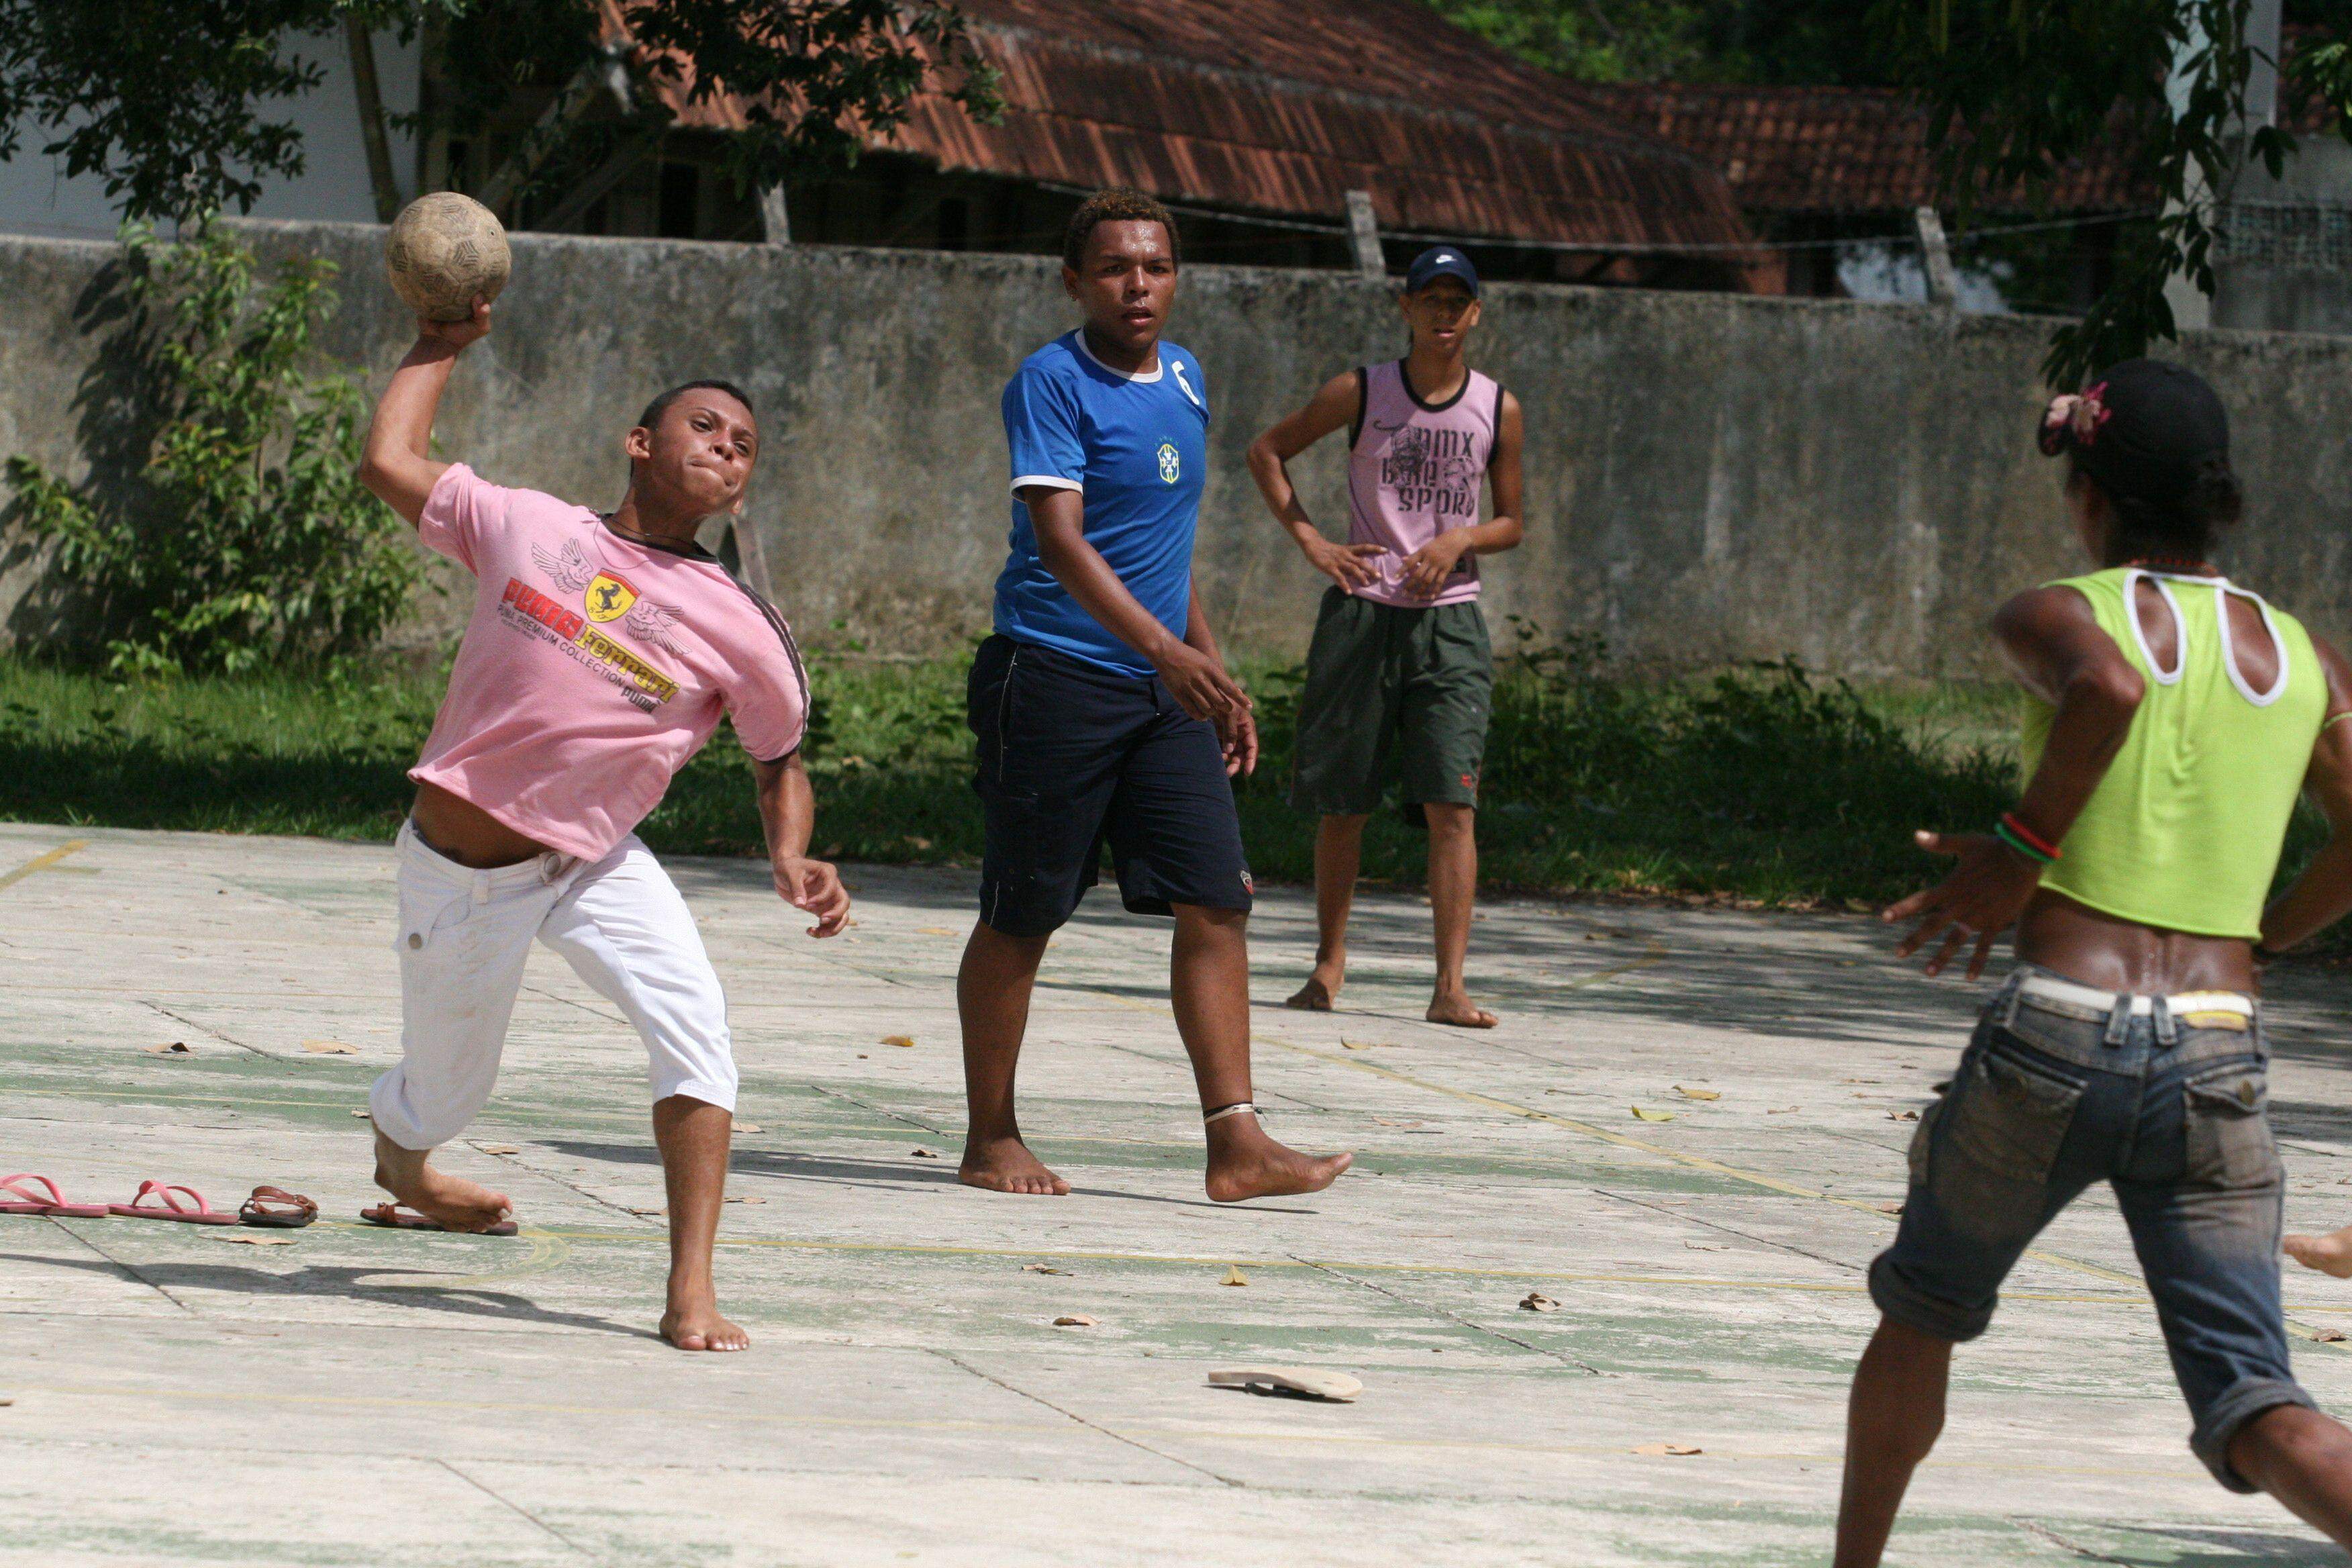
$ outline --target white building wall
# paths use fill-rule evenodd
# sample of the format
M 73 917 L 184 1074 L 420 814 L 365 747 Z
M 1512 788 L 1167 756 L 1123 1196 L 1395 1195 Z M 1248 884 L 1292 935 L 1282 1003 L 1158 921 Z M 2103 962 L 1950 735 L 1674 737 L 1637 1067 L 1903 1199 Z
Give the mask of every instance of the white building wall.
M 266 179 L 251 215 L 260 217 L 374 222 L 375 214 L 347 47 L 341 29 L 323 36 L 288 37 L 283 51 L 324 67 L 323 79 L 310 94 L 264 106 L 264 119 L 289 121 L 300 131 L 305 170 L 298 179 Z M 40 148 L 55 136 L 27 124 L 15 157 L 0 164 L 0 232 L 110 240 L 121 218 L 118 205 L 106 196 L 104 178 L 89 174 L 65 178 L 63 155 L 46 155 Z M 387 116 L 413 112 L 417 104 L 420 49 L 415 39 L 404 45 L 388 34 L 373 41 L 380 92 Z M 414 195 L 416 163 L 412 138 L 388 126 L 394 174 L 404 197 Z

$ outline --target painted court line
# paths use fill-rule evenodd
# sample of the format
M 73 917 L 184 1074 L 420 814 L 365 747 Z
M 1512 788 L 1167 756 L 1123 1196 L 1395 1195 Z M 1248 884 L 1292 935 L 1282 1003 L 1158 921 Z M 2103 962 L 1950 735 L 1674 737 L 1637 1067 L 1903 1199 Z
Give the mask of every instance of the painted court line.
M 74 839 L 49 850 L 0 876 L 0 889 L 4 889 L 37 872 L 55 866 L 69 856 L 88 847 L 89 840 Z

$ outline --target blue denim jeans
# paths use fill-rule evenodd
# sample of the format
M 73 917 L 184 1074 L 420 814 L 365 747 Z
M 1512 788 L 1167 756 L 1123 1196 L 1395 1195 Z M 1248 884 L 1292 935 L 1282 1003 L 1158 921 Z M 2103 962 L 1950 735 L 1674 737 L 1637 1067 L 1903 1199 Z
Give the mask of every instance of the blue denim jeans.
M 1871 1267 L 1871 1294 L 1886 1317 L 1934 1337 L 1962 1342 L 1988 1328 L 2000 1283 L 2036 1235 L 2093 1181 L 2111 1183 L 2155 1302 L 2177 1379 L 2195 1420 L 2190 1447 L 2226 1488 L 2253 1490 L 2227 1463 L 2229 1443 L 2249 1419 L 2280 1405 L 2314 1405 L 2292 1375 L 2283 1319 L 2279 1261 L 2284 1180 L 2266 1116 L 2266 1048 L 2259 1020 L 2213 1014 L 2130 1016 L 2128 996 L 2108 1012 L 2020 994 L 2021 971 L 1987 1006 L 1954 1079 L 1923 1116 L 1910 1150 L 1910 1188 L 1896 1241 Z

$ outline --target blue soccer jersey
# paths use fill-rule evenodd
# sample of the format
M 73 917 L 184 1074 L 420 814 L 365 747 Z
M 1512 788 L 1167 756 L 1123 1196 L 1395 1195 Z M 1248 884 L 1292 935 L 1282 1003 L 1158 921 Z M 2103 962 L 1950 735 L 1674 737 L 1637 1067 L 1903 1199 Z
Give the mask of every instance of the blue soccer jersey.
M 1206 465 L 1206 383 L 1195 357 L 1171 342 L 1159 343 L 1157 371 L 1130 376 L 1102 364 L 1075 331 L 1032 353 L 1008 384 L 1002 399 L 1013 489 L 1009 558 L 995 585 L 994 625 L 999 633 L 1021 641 L 1044 645 L 1121 674 L 1148 678 L 1152 666 L 1080 606 L 1041 562 L 1032 520 L 1017 491 L 1034 486 L 1078 490 L 1084 503 L 1084 535 L 1139 602 L 1178 638 L 1187 633 L 1192 559 Z

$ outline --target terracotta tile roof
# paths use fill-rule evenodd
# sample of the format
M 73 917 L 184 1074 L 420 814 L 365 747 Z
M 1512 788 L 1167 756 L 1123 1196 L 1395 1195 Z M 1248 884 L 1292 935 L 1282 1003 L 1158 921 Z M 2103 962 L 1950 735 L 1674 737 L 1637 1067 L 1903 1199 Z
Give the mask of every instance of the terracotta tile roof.
M 980 125 L 938 94 L 919 95 L 905 128 L 877 144 L 957 168 L 1081 187 L 1129 184 L 1167 198 L 1273 215 L 1344 222 L 1346 190 L 1369 189 L 1383 229 L 1559 241 L 1584 247 L 1743 246 L 1752 238 L 1727 182 L 1705 162 L 1560 92 L 1561 82 L 1446 23 L 1417 0 L 1162 0 L 1149 8 L 1077 0 L 965 0 L 980 49 L 1003 73 L 1003 120 Z M 732 104 L 686 110 L 688 123 L 740 123 Z
M 1824 87 L 1598 86 L 1580 84 L 1567 89 L 1587 105 L 1610 111 L 1689 151 L 1722 172 L 1747 210 L 1794 214 L 1862 213 L 1907 209 L 1933 203 L 1935 182 L 1927 111 L 1916 100 L 1894 90 Z M 2137 185 L 2124 158 L 2110 148 L 2067 169 L 2053 182 L 2040 210 L 2063 214 L 2118 210 L 2151 205 L 2154 194 Z M 2021 195 L 1986 204 L 1996 210 L 2026 208 L 2031 204 Z

